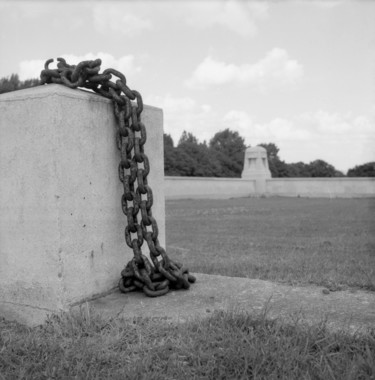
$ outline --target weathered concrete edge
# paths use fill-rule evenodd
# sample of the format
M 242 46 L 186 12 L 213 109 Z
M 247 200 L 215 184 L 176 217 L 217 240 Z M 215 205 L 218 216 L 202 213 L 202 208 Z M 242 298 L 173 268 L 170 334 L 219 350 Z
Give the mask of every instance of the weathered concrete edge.
M 120 293 L 117 288 L 100 295 L 94 296 L 79 303 L 71 304 L 68 311 L 72 313 L 83 312 L 89 310 L 90 314 L 98 315 L 106 319 L 116 318 L 135 319 L 142 317 L 165 321 L 169 323 L 182 323 L 206 318 L 219 311 L 230 312 L 244 312 L 253 315 L 262 315 L 269 319 L 277 319 L 282 322 L 297 324 L 314 325 L 325 321 L 327 327 L 334 331 L 343 330 L 352 333 L 365 333 L 370 329 L 375 327 L 375 292 L 371 292 L 352 290 L 333 292 L 325 294 L 321 291 L 325 288 L 319 286 L 299 287 L 285 285 L 262 280 L 202 274 L 194 274 L 197 278 L 197 283 L 191 285 L 189 290 L 170 291 L 166 296 L 155 298 L 146 297 L 143 293 L 136 292 L 127 294 Z M 34 314 L 32 325 L 25 320 L 31 327 L 42 324 L 48 316 L 60 312 L 58 311 L 36 309 L 26 305 L 14 305 L 14 307 L 23 307 L 26 312 Z
M 343 330 L 351 332 L 366 332 L 370 328 L 375 328 L 375 293 L 371 292 L 347 290 L 325 294 L 321 291 L 325 288 L 316 286 L 308 287 L 297 287 L 279 284 L 262 280 L 221 276 L 217 275 L 195 274 L 197 278 L 197 283 L 192 285 L 188 291 L 171 291 L 166 296 L 155 298 L 149 298 L 141 293 L 122 294 L 118 291 L 113 292 L 104 297 L 70 308 L 73 313 L 85 308 L 106 318 L 121 318 L 130 319 L 144 317 L 164 320 L 168 322 L 177 323 L 189 321 L 207 317 L 218 311 L 236 311 L 249 313 L 255 315 L 264 315 L 268 318 L 290 323 L 299 323 L 311 325 L 318 324 L 325 320 L 327 326 L 333 330 Z
M 39 307 L 22 303 L 18 303 L 0 300 L 0 315 L 7 320 L 16 320 L 22 324 L 24 324 L 33 327 L 43 324 L 47 319 L 50 316 L 61 313 L 68 312 L 76 307 L 84 305 L 97 299 L 105 297 L 112 293 L 116 292 L 117 286 L 104 292 L 95 294 L 78 302 L 74 302 L 62 308 L 54 310 L 47 308 Z M 25 317 L 21 318 L 23 314 Z
M 0 102 L 7 102 L 22 101 L 26 99 L 36 99 L 43 98 L 56 95 L 74 99 L 81 99 L 99 102 L 112 103 L 112 101 L 100 95 L 82 88 L 74 89 L 74 91 L 70 88 L 66 86 L 58 84 L 49 84 L 47 85 L 42 85 L 6 93 L 0 95 Z M 162 108 L 144 104 L 144 108 L 155 109 L 160 110 Z
M 56 84 L 48 84 L 50 85 L 37 86 L 33 87 L 12 92 L 5 93 L 0 95 L 0 102 L 15 101 L 19 100 L 20 101 L 27 99 L 35 99 L 44 98 L 53 95 L 63 96 L 69 98 L 88 99 L 96 101 L 109 103 L 111 101 L 109 99 L 99 96 L 92 92 L 87 91 L 80 89 L 73 91 L 69 88 L 65 86 Z

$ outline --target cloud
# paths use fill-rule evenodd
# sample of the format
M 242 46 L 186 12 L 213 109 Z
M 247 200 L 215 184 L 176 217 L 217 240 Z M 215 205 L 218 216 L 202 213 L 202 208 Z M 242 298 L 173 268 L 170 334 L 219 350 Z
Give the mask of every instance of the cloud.
M 135 59 L 133 55 L 128 55 L 117 58 L 108 53 L 98 52 L 97 54 L 89 53 L 79 56 L 71 54 L 62 54 L 61 57 L 65 58 L 68 64 L 77 64 L 84 60 L 93 60 L 98 58 L 102 59 L 101 71 L 108 68 L 113 68 L 121 72 L 126 76 L 132 76 L 141 71 L 141 67 L 135 65 Z M 46 59 L 42 60 L 27 60 L 19 63 L 19 76 L 21 80 L 39 77 L 41 70 L 43 70 Z M 57 62 L 55 56 L 55 61 L 49 67 L 54 69 Z
M 193 72 L 191 76 L 185 83 L 188 87 L 198 89 L 203 89 L 209 86 L 230 84 L 243 85 L 252 85 L 262 90 L 279 85 L 294 85 L 300 80 L 303 75 L 303 66 L 295 60 L 290 58 L 285 50 L 280 48 L 274 48 L 266 54 L 264 58 L 253 64 L 245 64 L 239 65 L 218 61 L 209 56 L 204 59 Z
M 170 94 L 164 96 L 151 96 L 145 97 L 145 103 L 154 105 L 163 109 L 164 117 L 164 132 L 171 135 L 176 146 L 183 131 L 191 132 L 201 142 L 208 141 L 218 132 L 228 128 L 239 133 L 245 140 L 245 144 L 254 146 L 260 143 L 274 142 L 280 149 L 280 158 L 289 163 L 301 161 L 307 163 L 317 159 L 322 159 L 333 165 L 339 170 L 346 171 L 350 168 L 363 163 L 375 160 L 375 131 L 373 127 L 375 123 L 375 117 L 367 117 L 363 115 L 355 115 L 349 112 L 343 114 L 319 110 L 312 112 L 297 114 L 289 118 L 279 117 L 263 122 L 257 122 L 247 111 L 234 109 L 224 113 L 217 112 L 211 108 L 209 104 L 200 104 L 191 97 L 174 97 Z
M 209 141 L 213 136 L 216 131 L 213 133 L 217 117 L 208 104 L 199 104 L 193 99 L 189 97 L 174 97 L 168 93 L 166 96 L 145 96 L 144 100 L 146 104 L 150 104 L 163 109 L 164 121 L 164 132 L 171 135 L 176 146 L 184 130 L 190 132 L 197 137 L 200 142 Z
M 223 120 L 229 124 L 232 129 L 236 130 L 244 137 L 247 144 L 255 145 L 264 142 L 275 142 L 280 149 L 280 157 L 287 162 L 295 162 L 302 161 L 307 163 L 316 159 L 322 159 L 334 165 L 337 169 L 345 171 L 349 168 L 362 163 L 375 160 L 375 154 L 373 148 L 375 141 L 374 121 L 362 115 L 331 113 L 321 110 L 297 115 L 289 119 L 283 118 L 276 118 L 264 123 L 257 123 L 252 120 L 249 114 L 243 111 L 232 110 L 225 114 Z
M 145 31 L 151 30 L 165 26 L 169 28 L 173 24 L 185 24 L 199 31 L 217 27 L 233 32 L 242 36 L 254 36 L 257 32 L 257 23 L 268 16 L 268 4 L 264 2 L 253 2 L 238 0 L 218 1 L 181 1 L 176 6 L 176 2 L 162 1 L 151 5 L 146 2 L 136 1 L 131 1 L 123 3 L 119 2 L 105 2 L 95 4 L 92 8 L 93 23 L 96 30 L 102 33 L 114 32 L 117 34 L 133 37 Z
M 261 124 L 253 121 L 247 112 L 235 110 L 231 110 L 224 115 L 223 121 L 231 126 L 252 145 L 263 142 L 276 142 L 291 138 L 295 141 L 302 140 L 306 140 L 311 137 L 307 130 L 296 130 L 293 120 L 290 120 L 282 118 L 276 118 L 266 123 Z
M 23 2 L 11 1 L 0 1 L 0 11 L 4 12 L 7 11 L 8 17 L 12 18 L 16 18 L 18 21 L 26 19 L 34 19 L 46 15 L 49 11 L 48 6 L 46 7 L 44 2 L 27 2 L 21 1 Z
M 343 2 L 343 0 L 338 0 L 340 1 L 334 0 L 318 0 L 316 1 L 310 1 L 309 4 L 313 5 L 321 9 L 328 10 L 332 9 L 342 4 Z
M 250 2 L 235 0 L 230 0 L 226 1 L 209 1 L 191 2 L 187 10 L 188 11 L 187 24 L 199 29 L 208 29 L 217 26 L 221 27 L 236 33 L 242 36 L 254 36 L 257 31 L 257 22 L 262 19 L 266 18 L 268 14 L 268 4 L 264 2 Z
M 131 3 L 131 12 L 129 7 L 130 3 L 123 4 L 119 3 L 103 3 L 93 5 L 93 22 L 96 30 L 102 33 L 106 33 L 111 32 L 129 37 L 133 37 L 143 32 L 143 31 L 152 29 L 152 24 L 150 20 L 139 16 L 133 11 L 141 11 L 136 3 Z M 138 5 L 142 7 L 142 3 Z
M 245 140 L 245 144 L 254 146 L 260 143 L 274 142 L 280 149 L 280 158 L 289 163 L 301 161 L 307 163 L 317 159 L 322 159 L 333 165 L 339 170 L 346 171 L 356 165 L 375 160 L 375 153 L 373 149 L 375 142 L 375 131 L 373 127 L 375 120 L 365 116 L 348 113 L 343 114 L 330 112 L 323 110 L 295 115 L 289 118 L 278 117 L 264 122 L 258 122 L 246 111 L 233 109 L 223 114 L 212 110 L 209 104 L 200 104 L 191 97 L 175 97 L 170 94 L 164 96 L 151 96 L 145 97 L 145 103 L 154 105 L 163 109 L 164 117 L 164 132 L 171 135 L 176 146 L 183 131 L 191 132 L 201 142 L 208 141 L 218 132 L 228 128 L 239 133 Z

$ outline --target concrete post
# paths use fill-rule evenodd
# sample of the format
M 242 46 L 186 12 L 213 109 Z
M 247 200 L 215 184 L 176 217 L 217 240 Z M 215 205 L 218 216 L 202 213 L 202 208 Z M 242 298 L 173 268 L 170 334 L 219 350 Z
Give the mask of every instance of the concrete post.
M 251 147 L 246 149 L 244 161 L 244 166 L 243 171 L 241 177 L 244 179 L 255 179 L 256 182 L 255 189 L 256 194 L 260 195 L 265 194 L 266 190 L 266 180 L 272 177 L 269 169 L 266 149 L 260 146 L 255 147 Z
M 118 178 L 119 153 L 115 139 L 115 121 L 111 101 L 90 92 L 74 90 L 58 85 L 47 85 L 0 95 L 0 168 L 1 172 L 0 215 L 0 315 L 32 325 L 43 321 L 47 313 L 63 310 L 86 299 L 108 291 L 117 285 L 122 268 L 133 255 L 123 239 L 126 219 L 121 210 L 122 185 Z M 153 214 L 158 223 L 160 243 L 165 247 L 165 228 L 163 146 L 163 131 L 162 110 L 146 105 L 141 119 L 146 125 L 148 139 L 144 148 L 150 160 L 151 171 L 148 179 L 154 195 Z M 144 253 L 148 255 L 148 249 L 144 248 Z

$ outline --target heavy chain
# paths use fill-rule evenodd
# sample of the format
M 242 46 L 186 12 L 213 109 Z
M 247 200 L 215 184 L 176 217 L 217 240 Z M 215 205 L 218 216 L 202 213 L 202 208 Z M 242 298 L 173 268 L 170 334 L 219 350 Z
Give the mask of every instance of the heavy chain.
M 148 296 L 154 297 L 166 294 L 171 289 L 188 289 L 196 280 L 182 264 L 172 261 L 167 255 L 165 249 L 159 244 L 157 220 L 152 216 L 153 194 L 147 179 L 150 169 L 149 160 L 143 149 L 147 139 L 145 126 L 141 120 L 143 105 L 142 97 L 139 92 L 130 89 L 127 85 L 125 75 L 114 69 L 107 69 L 100 73 L 101 59 L 83 61 L 76 65 L 70 65 L 62 58 L 58 58 L 57 69 L 50 69 L 49 65 L 54 59 L 47 60 L 45 66 L 40 75 L 42 85 L 52 83 L 60 84 L 73 88 L 84 87 L 112 100 L 117 123 L 116 139 L 121 158 L 118 168 L 119 178 L 123 185 L 124 191 L 121 200 L 122 210 L 128 220 L 125 229 L 125 242 L 133 250 L 134 256 L 127 264 L 121 274 L 119 285 L 120 292 L 126 293 L 136 290 L 142 290 Z M 153 265 L 140 249 L 145 241 L 147 243 Z M 112 76 L 118 77 L 115 83 L 111 81 Z

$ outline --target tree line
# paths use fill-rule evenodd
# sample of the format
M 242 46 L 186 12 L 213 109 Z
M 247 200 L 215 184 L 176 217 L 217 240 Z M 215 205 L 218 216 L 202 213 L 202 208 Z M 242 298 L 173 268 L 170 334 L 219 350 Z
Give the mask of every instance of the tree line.
M 40 84 L 40 79 L 36 78 L 30 79 L 23 81 L 20 80 L 18 74 L 13 74 L 8 77 L 4 77 L 0 79 L 0 94 L 4 93 L 18 90 L 31 87 L 36 86 Z
M 191 133 L 184 131 L 176 147 L 170 135 L 164 133 L 164 167 L 166 176 L 187 176 L 210 177 L 241 177 L 246 146 L 243 138 L 235 131 L 227 129 L 217 132 L 209 142 L 199 143 L 197 138 Z M 323 160 L 318 159 L 307 164 L 302 162 L 292 163 L 287 163 L 279 158 L 279 149 L 275 143 L 263 143 L 258 145 L 265 147 L 267 154 L 269 166 L 272 177 L 344 177 L 343 173 L 337 170 L 331 165 Z
M 198 140 L 192 133 L 184 131 L 176 147 L 170 135 L 164 133 L 164 161 L 165 175 L 172 176 L 187 176 L 210 177 L 240 177 L 242 172 L 244 151 L 246 147 L 244 143 L 244 139 L 236 132 L 227 129 L 213 136 L 208 145 L 206 142 L 199 143 Z
M 197 138 L 191 133 L 184 131 L 176 147 L 170 134 L 164 134 L 164 167 L 166 176 L 186 176 L 209 177 L 241 177 L 246 147 L 244 140 L 237 132 L 226 129 L 215 134 L 208 144 L 205 142 L 199 143 Z M 292 163 L 287 163 L 279 158 L 279 149 L 275 143 L 262 143 L 258 144 L 266 149 L 270 171 L 273 178 L 278 177 L 345 177 L 344 173 L 338 170 L 332 165 L 321 159 L 314 160 L 309 163 L 300 162 Z M 351 177 L 375 177 L 375 162 L 369 162 L 364 164 L 356 166 L 348 170 L 346 176 Z
M 244 159 L 244 154 L 247 147 L 244 139 L 238 132 L 227 129 L 217 132 L 209 142 L 200 143 L 192 133 L 184 131 L 181 136 L 176 147 L 172 138 L 169 134 L 164 134 L 164 170 L 166 176 L 226 177 L 241 177 Z M 337 170 L 330 164 L 320 159 L 307 163 L 300 162 L 294 163 L 287 163 L 280 159 L 278 146 L 273 143 L 262 143 L 261 145 L 267 150 L 268 162 L 272 177 L 344 177 L 344 173 Z M 36 78 L 20 81 L 18 74 L 14 74 L 0 79 L 0 94 L 39 85 L 41 80 Z M 375 162 L 369 162 L 349 169 L 346 175 L 350 177 L 375 177 Z

